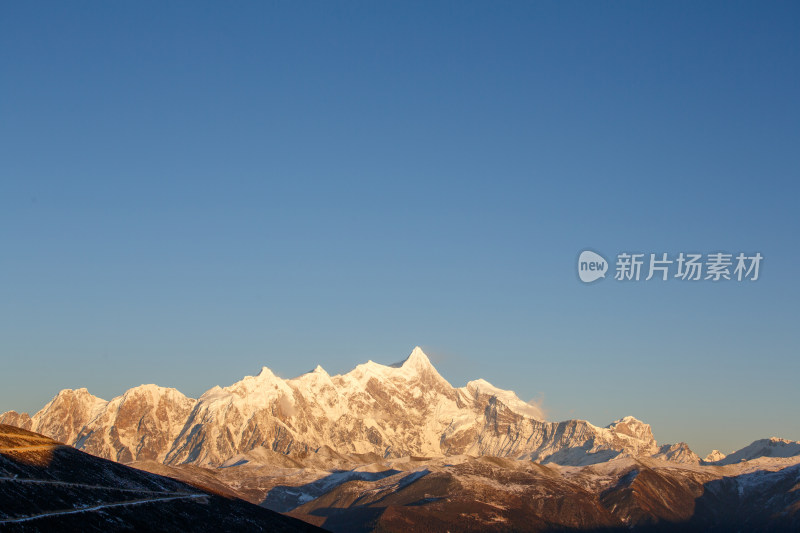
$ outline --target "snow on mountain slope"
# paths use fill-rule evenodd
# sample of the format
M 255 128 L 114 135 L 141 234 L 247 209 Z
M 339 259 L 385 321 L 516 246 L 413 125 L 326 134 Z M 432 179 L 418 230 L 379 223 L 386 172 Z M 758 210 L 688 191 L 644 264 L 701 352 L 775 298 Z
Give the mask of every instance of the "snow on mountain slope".
M 150 385 L 142 385 L 126 391 L 123 395 L 107 401 L 92 395 L 85 389 L 65 389 L 33 416 L 21 415 L 0 417 L 0 421 L 37 432 L 97 456 L 123 462 L 138 460 L 163 460 L 175 439 L 196 400 L 188 399 L 177 390 Z
M 4 424 L 28 430 L 31 430 L 32 421 L 30 416 L 26 413 L 19 413 L 13 410 L 0 414 L 0 424 Z
M 513 391 L 506 391 L 495 387 L 487 381 L 482 379 L 470 381 L 465 387 L 458 389 L 471 396 L 478 397 L 482 395 L 494 396 L 508 408 L 516 413 L 538 420 L 544 420 L 543 412 L 537 407 L 522 401 L 518 397 Z
M 370 530 L 405 532 L 422 522 L 429 531 L 797 531 L 800 520 L 800 495 L 796 489 L 800 466 L 788 462 L 746 473 L 742 466 L 703 466 L 652 458 L 623 458 L 585 467 L 546 465 L 503 458 L 462 456 L 442 458 L 385 461 L 372 467 L 373 476 L 365 476 L 363 470 L 337 471 L 311 481 L 282 475 L 271 481 L 253 501 L 300 518 L 325 517 L 318 524 L 335 532 Z
M 248 376 L 226 388 L 215 386 L 196 400 L 186 397 L 176 390 L 150 385 L 139 386 L 108 402 L 93 396 L 84 389 L 63 391 L 30 419 L 13 412 L 1 416 L 11 423 L 30 424 L 32 429 L 99 456 L 123 462 L 153 460 L 169 464 L 189 463 L 215 466 L 270 457 L 269 453 L 248 454 L 256 449 L 303 460 L 326 449 L 338 454 L 366 454 L 378 457 L 431 456 L 468 454 L 520 458 L 560 464 L 592 464 L 616 457 L 649 456 L 660 452 L 649 425 L 629 416 L 602 428 L 581 420 L 544 422 L 538 409 L 520 400 L 513 392 L 502 390 L 483 380 L 470 381 L 465 387 L 454 388 L 437 372 L 424 352 L 418 347 L 401 363 L 384 365 L 369 361 L 342 375 L 331 376 L 320 367 L 293 379 L 281 379 L 265 366 L 257 376 Z
M 186 397 L 176 389 L 160 387 L 153 385 L 141 385 L 125 392 L 122 396 L 115 398 L 103 406 L 90 422 L 83 427 L 74 441 L 66 441 L 89 453 L 121 462 L 129 462 L 135 460 L 150 460 L 163 461 L 196 401 Z
M 681 442 L 673 445 L 666 444 L 660 447 L 658 452 L 651 457 L 679 463 L 692 464 L 700 464 L 700 457 L 691 450 L 686 443 Z
M 286 454 L 304 456 L 324 445 L 349 453 L 378 453 L 382 456 L 414 454 L 420 455 L 441 454 L 439 443 L 441 431 L 460 411 L 455 390 L 440 376 L 421 349 L 416 349 L 402 364 L 387 366 L 370 361 L 343 375 L 330 376 L 320 368 L 294 379 L 282 380 L 265 368 L 258 376 L 246 378 L 230 387 L 213 389 L 199 399 L 173 449 L 167 457 L 169 463 L 195 462 L 217 464 L 236 454 L 261 446 Z
M 771 457 L 780 458 L 792 457 L 800 455 L 800 442 L 788 440 L 772 437 L 773 438 L 757 440 L 749 445 L 718 460 L 713 464 L 726 465 L 738 463 L 742 461 L 748 461 L 763 457 L 767 458 Z
M 78 435 L 83 428 L 106 408 L 108 402 L 92 395 L 84 388 L 73 390 L 69 389 L 63 390 L 31 418 L 31 430 L 37 432 L 64 443 L 73 444 L 77 441 Z
M 704 462 L 709 463 L 720 461 L 726 457 L 726 455 L 718 450 L 714 449 L 703 459 Z

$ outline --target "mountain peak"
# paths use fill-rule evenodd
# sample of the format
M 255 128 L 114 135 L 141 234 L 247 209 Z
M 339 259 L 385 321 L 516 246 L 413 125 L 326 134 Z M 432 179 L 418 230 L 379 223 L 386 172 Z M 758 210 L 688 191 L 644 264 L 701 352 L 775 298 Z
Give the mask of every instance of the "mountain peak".
M 263 366 L 259 373 L 258 373 L 256 377 L 264 379 L 272 379 L 277 377 L 273 372 L 271 369 L 266 366 Z
M 64 389 L 58 392 L 56 395 L 43 409 L 45 409 L 55 403 L 66 402 L 83 402 L 87 404 L 98 403 L 105 403 L 106 401 L 101 398 L 95 396 L 89 392 L 87 388 L 79 388 L 77 389 Z
M 434 368 L 428 357 L 420 347 L 416 346 L 408 357 L 402 362 L 391 365 L 391 367 L 409 369 L 414 369 Z
M 320 365 L 318 365 L 313 369 L 308 371 L 294 379 L 290 380 L 291 381 L 301 380 L 305 379 L 314 378 L 330 378 L 330 376 L 326 370 Z
M 75 389 L 63 389 L 58 392 L 56 396 L 87 396 L 87 395 L 91 396 L 87 388 L 79 388 Z
M 429 358 L 419 346 L 416 346 L 403 364 L 420 364 L 431 365 Z
M 174 399 L 186 399 L 186 396 L 176 389 L 174 388 L 164 387 L 154 384 L 143 384 L 127 390 L 122 396 L 124 398 L 128 398 L 136 396 L 148 396 L 156 402 L 158 398 L 162 397 Z
M 656 442 L 652 433 L 651 426 L 634 417 L 629 415 L 615 421 L 607 426 L 605 427 L 621 434 L 645 441 L 651 441 L 655 447 Z
M 700 464 L 701 460 L 689 447 L 687 443 L 683 442 L 681 442 L 674 444 L 665 444 L 658 448 L 657 452 L 652 457 L 677 463 L 690 464 Z
M 800 441 L 794 441 L 773 437 L 768 439 L 763 439 L 757 440 L 745 447 L 730 454 L 719 460 L 716 464 L 723 465 L 734 464 L 744 460 L 750 460 L 762 457 L 771 457 L 782 458 L 800 456 Z
M 466 391 L 471 397 L 477 397 L 484 395 L 497 398 L 508 408 L 517 413 L 538 420 L 544 420 L 544 414 L 540 408 L 532 403 L 523 401 L 518 397 L 514 391 L 500 389 L 494 386 L 485 379 L 480 378 L 469 382 L 461 390 Z
M 716 449 L 715 449 L 705 457 L 704 461 L 708 463 L 711 462 L 715 462 L 723 460 L 727 455 Z

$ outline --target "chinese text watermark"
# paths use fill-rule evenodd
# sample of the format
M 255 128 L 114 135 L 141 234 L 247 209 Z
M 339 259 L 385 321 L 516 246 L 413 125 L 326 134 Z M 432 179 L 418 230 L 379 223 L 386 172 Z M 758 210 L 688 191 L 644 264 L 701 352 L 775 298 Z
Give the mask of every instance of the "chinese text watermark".
M 673 279 L 684 281 L 758 281 L 763 257 L 760 251 L 752 254 L 716 252 L 707 254 L 682 252 L 671 255 L 667 253 L 642 253 L 622 252 L 617 254 L 614 266 L 614 281 L 646 281 L 655 280 L 666 281 Z M 582 282 L 589 283 L 605 277 L 611 266 L 605 258 L 596 252 L 586 250 L 580 253 L 578 261 L 578 274 Z

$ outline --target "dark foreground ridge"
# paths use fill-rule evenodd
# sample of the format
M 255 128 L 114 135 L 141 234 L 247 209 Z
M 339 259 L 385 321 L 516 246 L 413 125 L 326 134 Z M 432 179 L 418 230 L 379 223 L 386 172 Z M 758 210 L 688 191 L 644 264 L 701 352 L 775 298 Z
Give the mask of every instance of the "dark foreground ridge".
M 235 498 L 218 494 L 168 478 L 132 468 L 87 454 L 38 434 L 8 425 L 0 425 L 0 531 L 57 531 L 64 532 L 153 531 L 174 532 L 267 531 L 272 532 L 323 531 L 317 527 Z

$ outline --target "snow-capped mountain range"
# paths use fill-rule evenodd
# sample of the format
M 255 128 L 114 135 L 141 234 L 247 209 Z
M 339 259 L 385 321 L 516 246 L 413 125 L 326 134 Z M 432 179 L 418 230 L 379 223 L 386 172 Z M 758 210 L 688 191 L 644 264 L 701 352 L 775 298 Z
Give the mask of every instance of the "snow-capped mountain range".
M 567 465 L 588 465 L 616 458 L 649 456 L 684 463 L 700 463 L 700 459 L 684 444 L 658 446 L 649 425 L 629 416 L 602 428 L 581 420 L 546 422 L 537 408 L 519 399 L 513 392 L 499 389 L 480 379 L 456 389 L 438 373 L 422 350 L 416 347 L 404 362 L 388 366 L 369 361 L 342 375 L 331 376 L 320 367 L 293 379 L 281 379 L 267 368 L 228 387 L 214 387 L 195 400 L 174 389 L 150 385 L 138 386 L 107 402 L 92 395 L 86 389 L 64 390 L 32 417 L 12 411 L 0 415 L 0 422 L 35 431 L 97 456 L 121 462 L 150 460 L 166 464 L 222 465 L 234 457 L 262 450 L 300 459 L 324 451 L 384 458 L 408 456 L 488 455 Z

